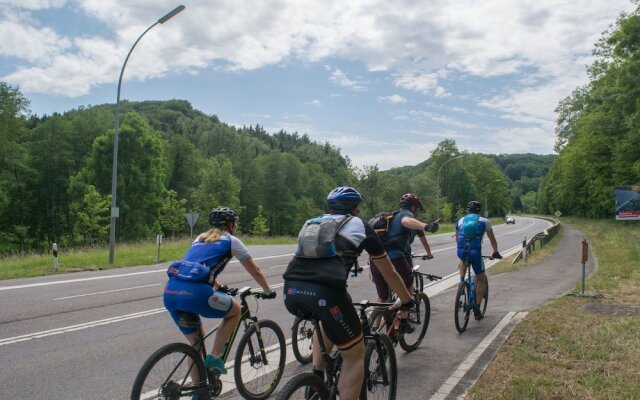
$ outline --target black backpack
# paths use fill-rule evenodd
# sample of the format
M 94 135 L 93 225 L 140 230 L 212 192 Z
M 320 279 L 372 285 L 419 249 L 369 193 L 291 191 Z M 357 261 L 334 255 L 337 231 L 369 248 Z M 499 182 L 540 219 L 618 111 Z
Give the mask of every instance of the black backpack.
M 400 211 L 386 212 L 381 212 L 379 213 L 369 220 L 369 224 L 373 229 L 376 233 L 382 242 L 386 250 L 394 249 L 401 250 L 401 247 L 394 238 L 389 235 L 389 231 L 390 225 L 393 219 Z

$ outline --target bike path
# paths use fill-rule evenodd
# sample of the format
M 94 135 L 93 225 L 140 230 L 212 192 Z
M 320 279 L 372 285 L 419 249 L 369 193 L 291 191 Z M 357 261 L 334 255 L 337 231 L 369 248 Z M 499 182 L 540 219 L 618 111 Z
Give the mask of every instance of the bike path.
M 454 324 L 454 303 L 458 280 L 457 276 L 439 282 L 426 288 L 431 302 L 431 317 L 428 332 L 420 347 L 412 353 L 405 353 L 399 346 L 395 347 L 398 367 L 398 384 L 397 399 L 428 399 L 433 400 L 462 398 L 493 359 L 496 353 L 520 320 L 525 317 L 527 312 L 571 290 L 581 278 L 581 242 L 584 237 L 573 227 L 563 223 L 563 235 L 555 251 L 540 263 L 528 266 L 516 271 L 493 276 L 489 269 L 490 293 L 486 317 L 481 321 L 470 320 L 466 331 L 459 335 Z M 311 371 L 311 366 L 297 364 L 288 346 L 287 363 L 282 379 L 272 397 L 276 395 L 291 378 L 299 373 Z M 219 398 L 228 399 L 240 398 L 237 392 L 228 387 Z M 587 271 L 592 271 L 594 263 L 590 252 Z M 283 326 L 288 345 L 290 342 L 290 330 Z
M 434 400 L 462 398 L 490 363 L 501 346 L 518 323 L 525 317 L 527 312 L 571 291 L 581 281 L 582 273 L 581 255 L 583 235 L 571 225 L 562 224 L 562 237 L 554 252 L 541 262 L 512 272 L 494 275 L 489 271 L 490 296 L 485 319 L 478 321 L 471 320 L 466 332 L 460 334 L 455 330 L 453 312 L 454 308 L 455 286 L 432 299 L 432 324 L 429 329 L 422 353 L 398 355 L 399 375 L 399 386 L 405 393 L 401 398 L 417 398 Z M 424 382 L 421 390 L 405 392 L 411 382 Z M 596 264 L 591 251 L 586 266 L 587 273 L 592 272 Z

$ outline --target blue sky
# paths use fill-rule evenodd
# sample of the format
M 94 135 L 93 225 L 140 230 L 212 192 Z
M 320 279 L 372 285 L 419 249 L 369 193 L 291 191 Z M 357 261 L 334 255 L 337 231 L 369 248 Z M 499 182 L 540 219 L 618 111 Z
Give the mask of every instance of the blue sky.
M 314 141 L 332 143 L 357 166 L 378 164 L 381 169 L 418 163 L 428 158 L 435 146 L 445 138 L 454 139 L 461 150 L 489 153 L 553 153 L 555 108 L 560 100 L 588 81 L 584 67 L 592 62 L 593 46 L 620 14 L 635 9 L 630 0 L 470 0 L 392 1 L 352 0 L 348 1 L 268 0 L 169 1 L 161 0 L 0 0 L 0 80 L 18 87 L 30 102 L 31 112 L 40 115 L 66 111 L 82 106 L 115 102 L 118 76 L 127 52 L 137 37 L 152 23 L 181 3 L 187 8 L 165 24 L 154 27 L 135 48 L 124 74 L 121 99 L 135 100 L 185 99 L 202 112 L 216 115 L 224 122 L 238 126 L 259 124 L 269 131 L 306 132 Z

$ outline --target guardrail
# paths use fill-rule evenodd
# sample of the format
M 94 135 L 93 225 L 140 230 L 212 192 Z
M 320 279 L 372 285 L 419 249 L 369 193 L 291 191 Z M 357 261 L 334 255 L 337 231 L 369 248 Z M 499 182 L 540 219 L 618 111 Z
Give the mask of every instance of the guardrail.
M 539 243 L 540 249 L 551 240 L 554 238 L 558 231 L 560 226 L 559 220 L 553 219 L 552 221 L 554 222 L 552 226 L 537 234 L 532 237 L 529 241 L 523 240 L 523 248 L 513 261 L 512 264 L 514 264 L 519 261 L 527 259 L 527 255 L 534 251 L 536 247 L 536 243 Z

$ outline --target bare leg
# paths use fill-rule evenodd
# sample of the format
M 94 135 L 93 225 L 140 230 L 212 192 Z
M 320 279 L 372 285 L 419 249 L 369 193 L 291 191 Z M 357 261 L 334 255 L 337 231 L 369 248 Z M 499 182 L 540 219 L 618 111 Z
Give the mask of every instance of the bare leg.
M 200 325 L 197 331 L 193 333 L 185 335 L 189 343 L 197 350 L 199 354 L 202 354 L 200 347 L 202 345 L 201 340 L 204 336 L 204 331 L 202 325 Z M 199 379 L 197 369 L 192 366 L 192 361 L 188 361 L 190 362 L 189 369 L 190 367 L 190 374 L 192 382 L 198 382 Z
M 359 398 L 360 392 L 364 377 L 364 344 L 362 341 L 349 350 L 340 352 L 343 360 L 343 364 L 339 381 L 338 386 L 341 400 L 356 400 Z
M 319 371 L 324 371 L 325 369 L 324 364 L 322 358 L 321 350 L 319 342 L 319 336 L 316 331 L 313 336 L 312 360 L 313 368 Z M 328 339 L 321 326 L 321 329 L 323 340 L 327 354 L 329 354 L 333 348 L 334 344 Z
M 231 309 L 227 315 L 223 320 L 219 328 L 215 338 L 211 354 L 216 358 L 220 358 L 222 354 L 221 355 L 223 347 L 228 341 L 239 319 L 240 315 L 241 308 L 239 304 L 233 299 L 233 305 Z
M 485 290 L 485 288 L 486 276 L 484 272 L 481 274 L 476 276 L 476 299 L 475 297 L 476 304 L 480 304 L 481 303 L 484 296 Z

